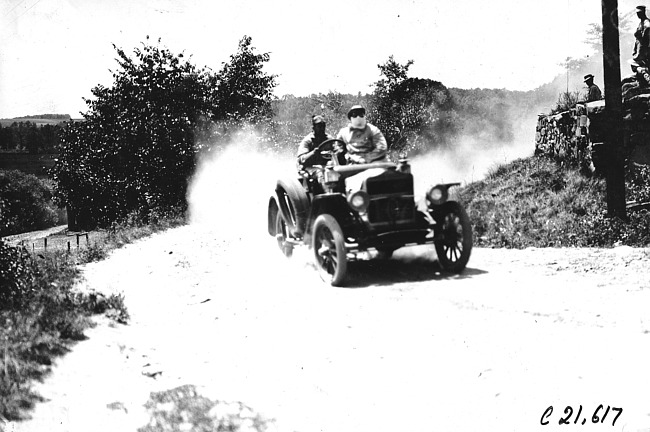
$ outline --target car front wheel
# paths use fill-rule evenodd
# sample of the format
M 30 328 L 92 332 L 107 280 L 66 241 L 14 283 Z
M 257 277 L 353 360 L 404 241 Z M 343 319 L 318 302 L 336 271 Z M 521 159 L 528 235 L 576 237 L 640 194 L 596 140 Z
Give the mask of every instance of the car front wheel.
M 318 216 L 314 224 L 312 240 L 312 245 L 315 256 L 316 263 L 320 276 L 325 282 L 329 283 L 333 286 L 340 286 L 343 282 L 346 276 L 347 270 L 347 257 L 343 232 L 339 224 L 333 216 L 326 214 Z

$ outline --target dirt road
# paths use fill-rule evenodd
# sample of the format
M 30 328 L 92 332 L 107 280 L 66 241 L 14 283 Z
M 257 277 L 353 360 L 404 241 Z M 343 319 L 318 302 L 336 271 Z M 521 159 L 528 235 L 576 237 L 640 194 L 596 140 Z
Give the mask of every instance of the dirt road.
M 434 253 L 425 248 L 400 253 L 389 261 L 360 263 L 354 267 L 351 287 L 333 288 L 320 283 L 306 251 L 298 251 L 292 260 L 283 259 L 269 236 L 257 243 L 234 232 L 213 232 L 199 224 L 168 231 L 114 252 L 106 261 L 85 266 L 86 285 L 105 292 L 122 292 L 132 317 L 128 327 L 103 321 L 72 352 L 59 360 L 51 377 L 37 389 L 48 401 L 38 405 L 31 421 L 17 424 L 16 431 L 107 431 L 194 430 L 229 413 L 242 430 L 253 430 L 253 420 L 269 419 L 269 430 L 310 432 L 532 430 L 650 430 L 650 280 L 650 251 L 622 247 L 609 250 L 583 249 L 475 250 L 466 273 L 452 278 L 438 273 Z M 567 405 L 574 409 L 569 425 L 558 426 Z M 601 403 L 598 418 L 611 406 L 604 423 L 592 424 L 592 416 Z M 254 411 L 242 407 L 215 401 L 242 402 Z
M 650 251 L 621 247 L 608 250 L 583 249 L 475 250 L 463 275 L 450 277 L 438 273 L 434 252 L 426 248 L 399 252 L 389 261 L 357 263 L 349 288 L 334 288 L 321 283 L 306 251 L 297 250 L 292 260 L 285 260 L 264 230 L 266 192 L 259 185 L 271 185 L 281 168 L 270 159 L 245 150 L 227 152 L 200 172 L 190 195 L 192 224 L 157 235 L 114 252 L 107 260 L 85 266 L 86 288 L 122 293 L 132 318 L 127 326 L 102 321 L 73 351 L 58 361 L 51 376 L 36 389 L 48 400 L 35 408 L 32 420 L 17 424 L 15 430 L 32 432 L 157 431 L 253 430 L 265 423 L 270 431 L 294 432 L 499 431 L 650 431 Z M 435 178 L 417 181 L 439 181 L 441 170 L 414 168 L 417 173 L 435 173 Z M 570 413 L 569 425 L 557 424 Z

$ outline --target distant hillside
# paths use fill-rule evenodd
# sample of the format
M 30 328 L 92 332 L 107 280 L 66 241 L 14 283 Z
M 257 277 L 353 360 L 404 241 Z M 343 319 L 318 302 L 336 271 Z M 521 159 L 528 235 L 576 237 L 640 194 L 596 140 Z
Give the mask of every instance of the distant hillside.
M 54 125 L 72 120 L 78 121 L 81 119 L 72 119 L 70 115 L 66 114 L 42 114 L 38 115 L 28 115 L 20 117 L 12 118 L 6 118 L 0 119 L 0 126 L 5 127 L 12 125 L 13 123 L 28 122 L 36 124 L 37 126 L 50 125 Z

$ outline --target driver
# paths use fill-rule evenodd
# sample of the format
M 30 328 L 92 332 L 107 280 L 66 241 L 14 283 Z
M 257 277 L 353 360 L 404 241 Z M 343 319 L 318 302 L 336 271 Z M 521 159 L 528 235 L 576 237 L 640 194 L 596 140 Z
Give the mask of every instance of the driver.
M 366 111 L 364 107 L 360 105 L 353 105 L 348 112 L 347 116 L 350 121 L 349 125 L 341 129 L 336 137 L 345 142 L 347 151 L 346 158 L 350 164 L 357 164 L 384 161 L 386 160 L 387 144 L 385 137 L 379 129 L 366 121 Z
M 323 142 L 329 139 L 333 139 L 333 137 L 325 132 L 326 124 L 324 117 L 320 115 L 314 115 L 312 118 L 312 128 L 313 132 L 306 136 L 299 145 L 297 154 L 298 164 L 304 168 L 313 166 L 314 165 L 326 165 L 328 160 L 324 158 L 318 150 L 318 146 Z

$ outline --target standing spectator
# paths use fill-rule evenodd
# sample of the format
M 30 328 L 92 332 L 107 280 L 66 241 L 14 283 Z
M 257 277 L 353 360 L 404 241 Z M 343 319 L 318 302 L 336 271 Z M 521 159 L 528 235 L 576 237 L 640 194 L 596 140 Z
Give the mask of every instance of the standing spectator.
M 602 93 L 600 89 L 594 82 L 594 77 L 592 74 L 584 75 L 584 83 L 586 84 L 587 88 L 585 96 L 584 101 L 587 102 L 597 101 L 602 99 Z
M 636 72 L 636 67 L 641 67 L 646 68 L 650 66 L 649 62 L 650 54 L 650 21 L 646 15 L 646 6 L 636 6 L 636 13 L 640 21 L 634 34 L 635 38 L 635 42 L 632 59 L 633 63 L 632 64 L 633 71 Z

